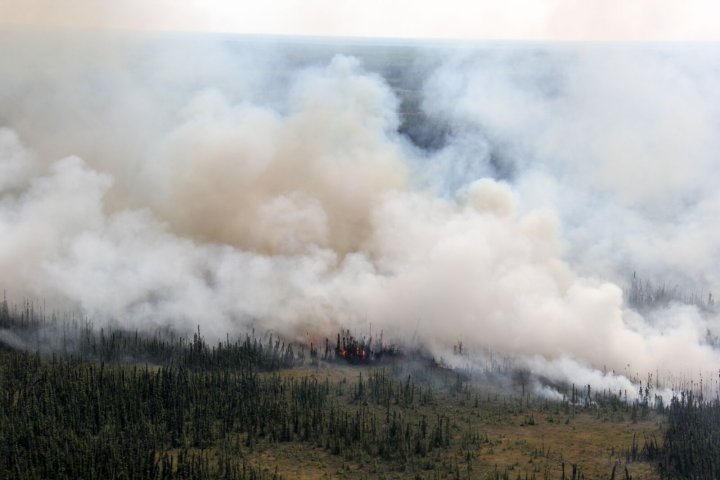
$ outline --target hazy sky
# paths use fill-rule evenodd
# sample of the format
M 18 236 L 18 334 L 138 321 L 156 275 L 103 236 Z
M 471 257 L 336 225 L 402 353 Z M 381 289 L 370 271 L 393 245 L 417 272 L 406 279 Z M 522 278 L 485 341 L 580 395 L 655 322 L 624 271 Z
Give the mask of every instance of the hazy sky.
M 110 28 L 299 35 L 487 39 L 554 40 L 720 40 L 720 0 L 439 0 L 204 0 L 0 0 L 0 24 L 45 27 Z

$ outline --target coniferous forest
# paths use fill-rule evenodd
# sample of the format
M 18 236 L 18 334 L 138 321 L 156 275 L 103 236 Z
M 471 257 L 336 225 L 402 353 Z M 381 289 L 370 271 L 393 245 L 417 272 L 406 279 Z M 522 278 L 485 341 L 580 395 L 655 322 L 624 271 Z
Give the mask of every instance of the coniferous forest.
M 209 345 L 198 330 L 190 339 L 160 331 L 152 335 L 109 329 L 95 329 L 86 323 L 60 327 L 56 320 L 43 319 L 28 305 L 11 311 L 5 301 L 0 307 L 3 346 L 0 361 L 0 478 L 31 479 L 54 478 L 246 479 L 347 476 L 351 478 L 538 478 L 556 479 L 607 478 L 716 478 L 719 474 L 720 405 L 686 393 L 665 406 L 657 396 L 653 402 L 648 387 L 639 401 L 628 401 L 619 394 L 571 385 L 564 399 L 553 401 L 527 393 L 523 383 L 520 393 L 480 384 L 432 359 L 404 356 L 396 347 L 353 337 L 347 330 L 322 346 L 290 344 L 270 335 L 261 339 L 251 334 Z M 46 349 L 40 340 L 51 329 L 65 331 L 64 348 Z M 594 447 L 608 456 L 598 461 L 587 461 Z M 580 452 L 571 446 L 585 436 L 591 440 Z M 298 448 L 306 463 L 294 464 L 291 457 Z M 17 348 L 21 338 L 27 348 Z

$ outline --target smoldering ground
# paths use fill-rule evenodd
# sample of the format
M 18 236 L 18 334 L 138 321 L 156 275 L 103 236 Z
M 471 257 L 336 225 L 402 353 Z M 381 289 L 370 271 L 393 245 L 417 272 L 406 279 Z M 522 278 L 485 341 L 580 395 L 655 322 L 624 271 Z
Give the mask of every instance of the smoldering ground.
M 544 376 L 611 389 L 629 383 L 625 375 L 658 370 L 680 376 L 719 370 L 720 355 L 705 338 L 718 330 L 715 310 L 676 302 L 637 313 L 627 303 L 622 292 L 632 268 L 695 291 L 717 286 L 716 169 L 720 107 L 715 49 L 525 45 L 403 50 L 407 68 L 391 76 L 369 52 L 382 52 L 389 65 L 394 61 L 386 46 L 375 45 L 358 56 L 318 54 L 277 41 L 221 37 L 3 33 L 0 84 L 0 262 L 3 288 L 14 298 L 41 298 L 52 308 L 78 310 L 98 324 L 113 322 L 135 330 L 167 327 L 186 333 L 200 325 L 205 335 L 220 338 L 254 328 L 276 331 L 290 338 L 325 337 L 341 328 L 385 330 L 385 336 L 419 344 L 434 354 L 452 359 L 451 348 L 461 338 L 469 350 L 487 348 L 517 358 Z M 406 107 L 413 94 L 424 122 L 408 136 Z M 421 141 L 436 125 L 443 133 L 440 139 Z

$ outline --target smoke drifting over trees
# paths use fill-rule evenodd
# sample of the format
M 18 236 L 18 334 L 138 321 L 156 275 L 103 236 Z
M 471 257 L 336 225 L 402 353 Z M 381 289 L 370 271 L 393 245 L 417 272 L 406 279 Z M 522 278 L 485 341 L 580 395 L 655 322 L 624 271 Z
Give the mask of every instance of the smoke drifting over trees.
M 622 295 L 633 269 L 697 292 L 718 286 L 717 159 L 720 119 L 719 65 L 715 49 L 567 46 L 482 46 L 458 49 L 346 47 L 350 54 L 333 56 L 326 44 L 304 49 L 258 39 L 170 36 L 30 35 L 4 33 L 0 49 L 0 265 L 2 286 L 11 298 L 42 298 L 50 308 L 79 310 L 98 323 L 113 321 L 134 329 L 167 326 L 189 333 L 199 324 L 206 335 L 220 337 L 254 328 L 277 331 L 290 338 L 324 337 L 340 328 L 363 329 L 370 323 L 389 337 L 411 339 L 436 354 L 448 356 L 459 337 L 469 352 L 486 348 L 517 357 L 547 377 L 617 390 L 630 383 L 621 376 L 657 370 L 680 375 L 720 369 L 720 354 L 704 340 L 718 329 L 716 312 L 677 302 L 636 313 Z M 445 137 L 425 151 L 405 133 L 410 114 L 421 114 L 426 125 L 437 124 Z M 408 66 L 394 78 L 388 66 L 396 60 Z M 603 364 L 618 375 L 600 373 Z

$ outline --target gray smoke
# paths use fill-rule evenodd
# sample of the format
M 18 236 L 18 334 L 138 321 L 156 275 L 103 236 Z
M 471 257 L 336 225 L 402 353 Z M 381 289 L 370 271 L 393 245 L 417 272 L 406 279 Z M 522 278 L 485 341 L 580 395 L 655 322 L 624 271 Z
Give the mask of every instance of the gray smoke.
M 633 268 L 693 290 L 716 288 L 720 230 L 715 226 L 720 89 L 714 79 L 720 67 L 713 49 L 519 46 L 419 52 L 434 67 L 422 81 L 421 104 L 427 118 L 449 132 L 438 149 L 423 151 L 402 134 L 401 101 L 387 79 L 364 68 L 361 60 L 343 55 L 302 61 L 280 44 L 201 37 L 100 36 L 92 34 L 49 36 L 5 33 L 0 54 L 0 266 L 2 287 L 13 297 L 43 298 L 53 308 L 78 309 L 98 323 L 117 322 L 130 328 L 168 327 L 220 337 L 258 327 L 296 338 L 324 338 L 340 327 L 382 329 L 389 336 L 419 343 L 437 355 L 446 355 L 460 338 L 470 350 L 488 348 L 517 358 L 546 377 L 617 390 L 631 385 L 626 376 L 659 370 L 681 376 L 719 370 L 720 354 L 705 341 L 707 331 L 718 332 L 716 313 L 681 303 L 638 313 L 627 305 L 622 289 Z

